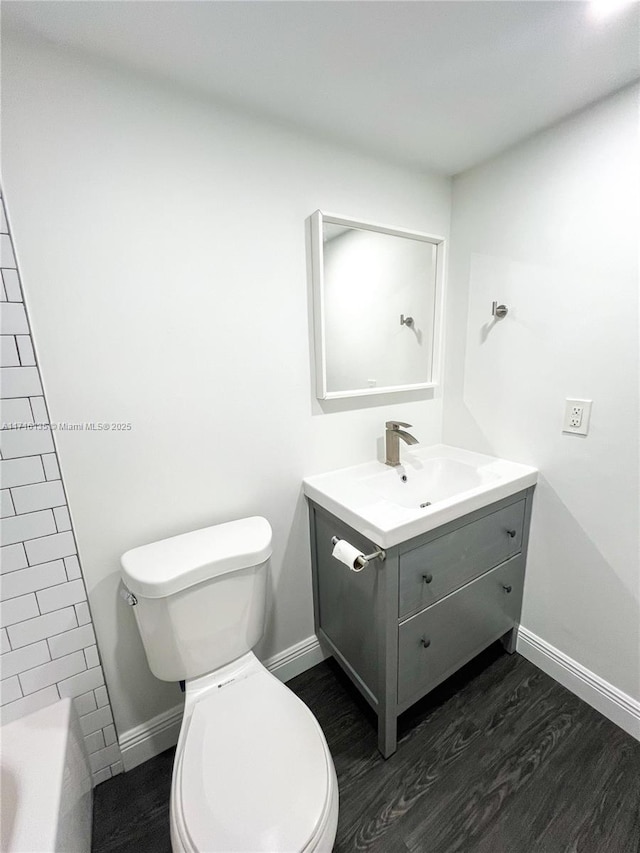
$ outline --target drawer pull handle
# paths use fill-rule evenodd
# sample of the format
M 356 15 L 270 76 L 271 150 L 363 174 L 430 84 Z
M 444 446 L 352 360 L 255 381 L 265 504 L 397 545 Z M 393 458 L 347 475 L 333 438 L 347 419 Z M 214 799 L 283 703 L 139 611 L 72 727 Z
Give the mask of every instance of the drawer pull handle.
M 508 529 L 506 532 L 510 538 L 515 538 L 517 531 L 514 529 Z
M 431 640 L 423 636 L 421 639 L 421 644 L 424 648 L 428 648 L 431 644 Z
M 433 578 L 432 574 L 428 573 L 429 574 L 423 574 L 422 576 L 422 580 L 423 580 L 425 584 L 429 584 L 432 582 Z
M 511 593 L 512 589 L 512 586 L 510 585 L 505 584 L 504 583 L 503 588 L 506 593 Z

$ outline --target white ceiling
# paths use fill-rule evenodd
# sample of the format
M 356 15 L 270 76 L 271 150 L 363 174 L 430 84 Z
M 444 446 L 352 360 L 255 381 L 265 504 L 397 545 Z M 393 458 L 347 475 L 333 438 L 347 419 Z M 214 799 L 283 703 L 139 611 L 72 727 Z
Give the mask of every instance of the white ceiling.
M 299 0 L 295 2 L 256 0 L 157 2 L 122 1 L 84 2 L 10 2 L 2 2 L 3 30 L 36 33 L 64 47 L 76 49 L 206 92 L 218 100 L 369 152 L 447 174 L 457 173 L 640 77 L 638 3 L 601 18 L 594 14 L 594 3 L 577 0 L 420 0 L 413 2 L 377 0 Z

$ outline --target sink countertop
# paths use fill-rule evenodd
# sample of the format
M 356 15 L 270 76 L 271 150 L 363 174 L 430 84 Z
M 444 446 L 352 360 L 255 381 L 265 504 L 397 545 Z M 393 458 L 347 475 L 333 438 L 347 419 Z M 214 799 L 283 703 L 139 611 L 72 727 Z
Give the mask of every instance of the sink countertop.
M 445 445 L 402 447 L 402 465 L 392 468 L 377 460 L 305 478 L 303 484 L 305 495 L 341 519 L 380 547 L 391 547 L 534 485 L 537 480 L 537 469 L 530 466 Z

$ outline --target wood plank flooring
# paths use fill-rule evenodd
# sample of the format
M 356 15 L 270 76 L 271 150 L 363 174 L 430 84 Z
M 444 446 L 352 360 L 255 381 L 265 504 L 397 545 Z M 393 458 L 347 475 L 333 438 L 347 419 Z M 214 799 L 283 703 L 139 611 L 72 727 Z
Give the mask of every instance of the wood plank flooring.
M 377 751 L 374 715 L 333 661 L 324 662 L 289 682 L 289 686 L 307 703 L 321 723 L 334 759 L 340 788 L 340 816 L 334 853 L 361 851 L 372 853 L 640 853 L 640 744 L 517 654 L 509 656 L 496 644 L 403 715 L 400 721 L 398 752 L 385 762 Z M 168 751 L 130 772 L 103 783 L 95 791 L 93 853 L 170 853 L 168 814 L 173 750 Z

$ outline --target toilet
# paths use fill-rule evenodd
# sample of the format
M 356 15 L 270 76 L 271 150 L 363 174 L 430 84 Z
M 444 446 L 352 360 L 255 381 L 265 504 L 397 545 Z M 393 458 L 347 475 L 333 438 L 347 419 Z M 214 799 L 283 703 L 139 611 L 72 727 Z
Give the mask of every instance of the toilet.
M 122 572 L 151 671 L 162 681 L 185 681 L 185 706 L 173 771 L 170 808 L 171 840 L 174 853 L 331 853 L 335 837 L 338 813 L 338 785 L 333 761 L 320 726 L 307 706 L 259 662 L 252 650 L 264 631 L 268 565 L 271 554 L 272 531 L 266 518 L 252 517 L 201 529 L 130 550 L 121 558 Z

